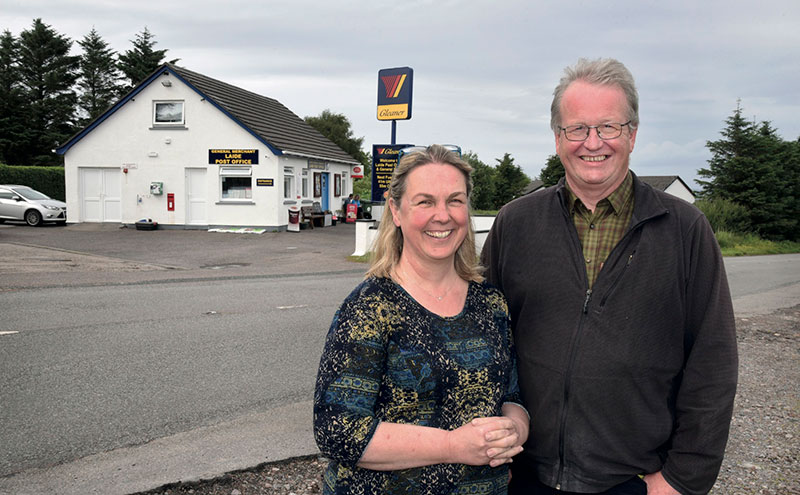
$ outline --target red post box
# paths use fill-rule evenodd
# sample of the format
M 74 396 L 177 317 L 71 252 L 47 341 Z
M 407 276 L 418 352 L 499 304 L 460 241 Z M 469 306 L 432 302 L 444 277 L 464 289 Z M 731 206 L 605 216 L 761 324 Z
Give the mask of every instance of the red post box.
M 167 196 L 167 210 L 170 211 L 174 211 L 175 209 L 174 193 L 168 193 Z

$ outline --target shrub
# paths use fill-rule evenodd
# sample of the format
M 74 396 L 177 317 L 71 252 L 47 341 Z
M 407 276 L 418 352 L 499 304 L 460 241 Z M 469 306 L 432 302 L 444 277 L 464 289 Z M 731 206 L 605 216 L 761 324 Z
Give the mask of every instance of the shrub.
M 708 200 L 699 200 L 695 204 L 706 216 L 715 232 L 727 231 L 728 232 L 751 232 L 750 217 L 747 208 L 730 200 L 717 198 Z

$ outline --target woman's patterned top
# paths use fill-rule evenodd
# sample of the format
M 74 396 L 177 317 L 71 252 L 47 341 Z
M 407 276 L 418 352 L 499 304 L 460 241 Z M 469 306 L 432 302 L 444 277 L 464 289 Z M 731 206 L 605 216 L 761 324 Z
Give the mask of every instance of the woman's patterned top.
M 321 360 L 316 387 L 314 411 L 314 433 L 321 452 L 331 460 L 324 477 L 323 494 L 506 494 L 509 466 L 496 467 L 441 464 L 396 471 L 373 471 L 356 466 L 381 421 L 419 425 L 453 430 L 478 417 L 500 416 L 503 402 L 520 403 L 515 357 L 510 330 L 507 304 L 501 292 L 487 284 L 470 282 L 464 308 L 459 315 L 443 318 L 425 309 L 391 279 L 373 277 L 362 282 L 346 299 L 334 317 Z

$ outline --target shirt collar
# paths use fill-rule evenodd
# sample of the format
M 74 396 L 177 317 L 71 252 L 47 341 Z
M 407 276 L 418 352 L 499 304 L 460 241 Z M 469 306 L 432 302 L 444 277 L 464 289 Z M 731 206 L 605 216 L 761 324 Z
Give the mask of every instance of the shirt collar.
M 616 215 L 620 214 L 633 196 L 633 180 L 631 172 L 628 171 L 624 180 L 615 190 L 604 199 L 608 201 Z M 570 212 L 574 212 L 577 204 L 581 200 L 573 193 L 566 180 L 564 182 L 567 193 L 566 201 Z

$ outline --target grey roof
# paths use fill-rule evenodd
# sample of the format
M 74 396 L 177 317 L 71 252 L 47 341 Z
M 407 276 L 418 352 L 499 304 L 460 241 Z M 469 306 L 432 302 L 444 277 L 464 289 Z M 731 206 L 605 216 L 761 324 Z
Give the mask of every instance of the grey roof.
M 526 195 L 536 191 L 544 187 L 544 182 L 538 179 L 533 179 L 523 190 L 521 195 Z
M 672 175 L 670 176 L 636 176 L 641 180 L 656 189 L 662 191 L 664 191 L 677 180 L 694 196 L 695 194 L 693 190 L 687 186 L 685 182 L 678 175 Z M 523 191 L 523 195 L 531 193 L 536 191 L 544 186 L 543 182 L 537 179 L 530 182 Z
M 246 126 L 273 146 L 285 153 L 349 163 L 358 163 L 356 160 L 286 107 L 276 100 L 240 88 L 172 64 L 164 64 Z
M 60 147 L 57 151 L 61 155 L 133 97 L 164 73 L 172 74 L 190 86 L 208 101 L 213 104 L 255 137 L 269 146 L 275 154 L 285 154 L 349 164 L 358 164 L 359 162 L 278 101 L 243 89 L 172 64 L 165 63 L 115 105 Z
M 694 191 L 686 185 L 686 184 L 678 175 L 671 175 L 669 176 L 638 176 L 639 179 L 648 184 L 657 190 L 664 191 L 677 180 L 694 196 Z

